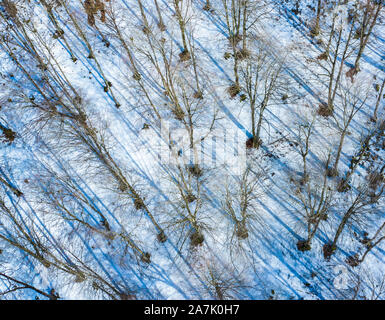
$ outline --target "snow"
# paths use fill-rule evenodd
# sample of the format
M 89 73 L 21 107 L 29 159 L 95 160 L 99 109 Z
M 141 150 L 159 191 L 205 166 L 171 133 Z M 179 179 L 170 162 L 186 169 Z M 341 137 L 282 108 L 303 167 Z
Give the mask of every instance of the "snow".
M 365 90 L 371 92 L 351 122 L 344 143 L 338 168 L 342 177 L 348 171 L 351 159 L 358 152 L 361 140 L 376 127 L 370 120 L 377 98 L 374 86 L 384 78 L 384 44 L 382 40 L 383 24 L 376 26 L 360 63 L 361 71 L 352 83 L 345 75 L 354 61 L 354 54 L 347 60 L 342 72 L 341 90 L 337 93 L 334 116 L 326 119 L 316 114 L 319 104 L 327 100 L 328 80 L 318 56 L 325 51 L 309 34 L 307 22 L 315 14 L 307 5 L 315 1 L 301 1 L 302 12 L 297 15 L 291 11 L 294 1 L 262 0 L 267 13 L 250 30 L 249 48 L 254 54 L 262 45 L 275 64 L 283 60 L 282 86 L 270 100 L 263 117 L 260 148 L 245 150 L 246 140 L 252 136 L 249 100 L 241 101 L 240 94 L 231 100 L 227 91 L 234 80 L 234 58 L 226 59 L 224 54 L 231 51 L 222 0 L 210 1 L 216 12 L 202 11 L 205 1 L 182 0 L 190 5 L 185 13 L 189 18 L 186 29 L 189 46 L 193 46 L 203 99 L 192 98 L 197 88 L 192 60 L 181 62 L 178 53 L 184 48 L 172 1 L 158 0 L 167 31 L 157 30 L 158 16 L 153 0 L 141 0 L 153 34 L 149 36 L 142 31 L 143 21 L 137 1 L 113 0 L 107 4 L 107 24 L 97 18 L 96 26 L 90 26 L 80 1 L 65 1 L 92 48 L 96 58 L 90 60 L 87 45 L 62 5 L 54 6 L 53 14 L 64 31 L 64 39 L 52 39 L 55 28 L 40 0 L 22 6 L 18 0 L 19 16 L 31 19 L 26 32 L 36 45 L 43 60 L 49 61 L 49 81 L 45 82 L 33 56 L 18 48 L 17 57 L 33 75 L 34 80 L 54 97 L 53 89 L 57 89 L 62 100 L 55 105 L 57 112 L 67 112 L 66 107 L 78 92 L 92 132 L 78 129 L 76 120 L 44 117 L 49 107 L 36 89 L 10 59 L 2 43 L 0 47 L 1 122 L 19 134 L 13 144 L 1 144 L 1 176 L 24 193 L 18 198 L 1 182 L 1 199 L 17 213 L 17 218 L 26 233 L 21 232 L 11 217 L 0 218 L 1 226 L 0 235 L 10 239 L 14 237 L 32 250 L 27 235 L 38 238 L 45 249 L 41 253 L 53 264 L 47 269 L 34 257 L 0 238 L 0 274 L 6 271 L 48 293 L 53 287 L 62 299 L 108 299 L 131 295 L 138 299 L 219 299 L 215 284 L 223 286 L 223 298 L 246 299 L 351 299 L 358 280 L 362 281 L 359 297 L 369 297 L 373 286 L 379 285 L 384 277 L 383 243 L 373 249 L 359 266 L 354 268 L 346 264 L 346 258 L 366 249 L 359 241 L 365 231 L 372 237 L 384 221 L 384 197 L 347 225 L 338 243 L 338 249 L 330 260 L 324 260 L 322 246 L 331 241 L 343 216 L 371 167 L 383 165 L 383 147 L 372 162 L 362 162 L 351 180 L 352 189 L 346 193 L 334 192 L 328 220 L 322 222 L 308 252 L 297 251 L 296 243 L 307 236 L 303 209 L 294 181 L 300 179 L 303 168 L 300 146 L 299 126 L 314 121 L 307 163 L 313 188 L 319 190 L 328 154 L 335 158 L 341 131 L 338 127 L 343 119 L 343 92 L 357 90 L 359 102 L 365 99 Z M 242 220 L 244 158 L 238 157 L 238 171 L 223 162 L 234 157 L 234 149 L 247 152 L 246 160 L 250 170 L 247 181 L 254 183 L 247 214 L 248 238 L 241 239 L 236 236 L 236 222 Z M 191 110 L 195 140 L 207 136 L 203 143 L 206 158 L 216 154 L 216 162 L 202 162 L 203 176 L 194 176 L 188 167 L 189 131 L 188 106 Z M 121 189 L 116 174 L 136 189 L 154 218 L 169 238 L 163 243 L 156 240 L 159 232 L 146 210 L 135 210 L 135 201 L 129 191 Z M 324 25 L 329 26 L 334 11 L 343 30 L 343 44 L 348 36 L 346 17 L 349 4 L 337 6 L 325 14 Z M 113 13 L 142 79 L 133 80 L 134 68 L 112 25 Z M 171 112 L 174 105 L 170 96 L 174 92 L 185 109 L 184 123 Z M 190 239 L 196 225 L 201 226 L 204 240 L 203 245 L 193 246 Z M 31 289 L 3 296 L 12 299 L 33 299 L 37 295 Z M 10 34 L 13 46 L 29 47 L 16 27 Z M 185 132 L 184 141 L 171 149 L 172 165 L 168 161 L 170 143 Z M 101 142 L 106 162 L 94 151 L 95 141 Z M 341 271 L 348 284 L 339 287 L 335 282 Z M 32 94 L 45 111 L 30 107 Z M 9 290 L 9 283 L 0 276 L 0 291 Z M 263 99 L 264 82 L 258 88 L 257 104 Z M 155 107 L 169 128 L 165 131 L 155 113 Z M 144 252 L 151 253 L 151 264 L 141 261 Z M 1 33 L 8 23 L 16 25 L 15 21 L 1 19 Z M 338 178 L 328 178 L 328 185 L 335 190 Z M 161 54 L 163 49 L 170 60 L 170 71 Z M 189 192 L 197 197 L 190 202 L 182 198 Z M 321 32 L 319 39 L 326 43 L 329 34 Z M 244 70 L 248 65 L 245 58 L 238 66 Z M 379 118 L 384 116 L 382 99 L 379 110 Z M 107 220 L 111 230 L 107 232 L 102 217 Z M 165 84 L 176 91 L 166 94 Z M 68 45 L 77 61 L 71 60 Z M 379 288 L 379 300 L 385 297 Z M 229 209 L 228 194 L 234 213 Z M 105 93 L 107 81 L 112 84 Z M 182 148 L 182 157 L 176 154 Z M 78 279 L 84 273 L 84 282 Z

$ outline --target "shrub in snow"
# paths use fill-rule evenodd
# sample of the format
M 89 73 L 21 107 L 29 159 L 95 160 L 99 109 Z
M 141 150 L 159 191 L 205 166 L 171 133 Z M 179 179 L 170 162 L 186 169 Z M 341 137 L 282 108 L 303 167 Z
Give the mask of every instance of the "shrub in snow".
M 231 98 L 233 98 L 239 94 L 240 93 L 240 89 L 239 85 L 233 84 L 227 89 L 227 91 L 229 94 Z
M 160 22 L 161 23 L 157 23 L 159 24 L 157 25 L 160 31 L 162 32 L 166 31 L 166 25 L 165 27 L 164 23 Z
M 16 133 L 14 131 L 8 128 L 4 127 L 0 125 L 0 130 L 3 132 L 2 137 L 4 141 L 10 144 L 15 141 Z
M 245 221 L 238 221 L 236 224 L 236 236 L 240 239 L 244 239 L 248 238 L 248 232 L 247 228 L 245 224 Z
M 191 55 L 188 50 L 183 50 L 179 55 L 179 57 L 182 62 L 187 61 L 191 59 Z
M 232 35 L 229 37 L 228 38 L 229 41 L 231 45 L 235 47 L 242 39 L 242 36 L 238 34 L 239 35 Z
M 139 72 L 137 71 L 135 71 L 133 75 L 133 77 L 136 81 L 140 81 L 141 80 L 141 76 Z
M 164 231 L 161 231 L 157 236 L 157 240 L 161 243 L 162 243 L 166 242 L 167 238 L 166 233 L 165 235 Z
M 297 243 L 297 249 L 302 252 L 308 251 L 311 250 L 311 246 L 309 242 L 310 241 L 304 240 L 299 240 Z
M 250 53 L 249 50 L 245 49 L 241 49 L 236 52 L 236 56 L 239 60 L 243 60 L 248 58 L 250 57 Z
M 338 171 L 334 168 L 329 167 L 326 169 L 327 171 L 326 173 L 328 177 L 334 177 L 338 176 Z
M 193 96 L 195 99 L 202 99 L 203 97 L 203 93 L 200 91 L 196 91 Z
M 319 107 L 317 111 L 318 115 L 325 117 L 328 117 L 332 115 L 333 114 L 333 110 L 332 106 L 327 105 L 329 104 L 324 103 L 322 104 L 320 104 Z
M 347 179 L 342 178 L 339 182 L 337 186 L 337 191 L 342 193 L 343 192 L 347 192 L 351 188 L 347 181 L 345 180 Z
M 196 197 L 194 194 L 190 193 L 188 193 L 186 197 L 187 201 L 190 203 L 194 202 L 197 198 Z
M 188 168 L 189 172 L 193 175 L 198 178 L 202 176 L 203 174 L 203 170 L 197 165 L 199 164 L 192 164 L 194 165 L 189 165 Z
M 249 149 L 254 148 L 258 149 L 262 144 L 262 140 L 260 139 L 256 139 L 252 137 L 248 139 L 247 138 L 246 144 L 246 148 Z
M 136 210 L 140 210 L 140 209 L 144 208 L 144 203 L 142 199 L 138 197 L 138 199 L 137 197 L 134 201 L 134 205 L 136 209 Z
M 336 246 L 331 244 L 332 243 L 328 243 L 323 246 L 323 254 L 325 259 L 328 260 L 330 259 L 331 255 L 335 252 L 337 248 Z
M 360 263 L 360 261 L 357 254 L 355 254 L 350 256 L 346 259 L 346 263 L 352 267 L 355 267 L 359 265 Z
M 150 264 L 151 262 L 151 254 L 147 252 L 143 252 L 145 253 L 142 253 L 141 257 L 141 261 L 147 264 Z
M 177 120 L 183 120 L 183 119 L 185 115 L 184 111 L 179 107 L 177 107 L 173 109 L 172 112 Z
M 384 176 L 382 173 L 378 172 L 371 172 L 370 174 L 369 172 L 367 179 L 369 182 L 369 187 L 374 190 L 378 188 L 381 184 L 383 184 L 385 180 L 384 181 Z
M 195 247 L 203 244 L 204 240 L 204 236 L 203 235 L 200 231 L 194 230 L 190 236 L 190 242 L 193 247 Z

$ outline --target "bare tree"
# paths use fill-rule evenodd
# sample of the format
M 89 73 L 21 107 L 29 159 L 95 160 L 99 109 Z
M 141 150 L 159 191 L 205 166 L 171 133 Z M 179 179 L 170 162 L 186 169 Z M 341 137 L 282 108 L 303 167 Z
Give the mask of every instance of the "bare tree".
M 380 102 L 383 100 L 384 96 L 383 97 L 384 92 L 385 82 L 385 77 L 384 79 L 381 86 L 380 87 L 377 83 L 375 86 L 378 93 L 378 94 L 374 111 L 372 119 L 375 121 L 377 121 L 378 113 L 378 109 L 380 105 Z
M 233 60 L 234 82 L 228 89 L 230 97 L 234 98 L 241 90 L 241 86 L 239 80 L 239 66 L 241 61 L 248 58 L 250 54 L 247 43 L 249 37 L 256 25 L 268 11 L 267 4 L 263 1 L 254 2 L 247 0 L 222 0 L 222 3 L 226 25 L 229 43 L 232 51 L 228 58 L 232 56 Z M 225 54 L 226 59 L 227 54 Z
M 299 200 L 300 208 L 300 213 L 306 226 L 306 239 L 300 240 L 297 243 L 298 250 L 303 251 L 311 250 L 311 243 L 323 221 L 327 221 L 329 212 L 332 205 L 333 193 L 327 177 L 327 170 L 330 160 L 330 152 L 328 155 L 325 168 L 318 168 L 315 170 L 309 167 L 308 162 L 308 158 L 310 150 L 310 139 L 314 129 L 314 117 L 313 120 L 298 126 L 298 137 L 297 142 L 302 160 L 302 172 L 299 178 L 292 178 L 295 187 L 294 197 Z
M 253 147 L 258 148 L 262 143 L 260 136 L 265 111 L 270 105 L 282 103 L 282 97 L 286 94 L 284 91 L 284 80 L 282 73 L 284 66 L 284 58 L 276 57 L 271 58 L 271 51 L 267 48 L 271 45 L 267 43 L 259 45 L 256 49 L 256 53 L 251 55 L 244 65 L 240 67 L 241 83 L 247 96 L 250 112 L 252 137 L 249 142 L 249 147 Z
M 318 112 L 321 116 L 327 117 L 333 114 L 336 95 L 342 79 L 344 66 L 347 60 L 353 55 L 355 50 L 354 39 L 354 23 L 349 24 L 347 18 L 339 15 L 338 10 L 340 3 L 340 1 L 331 13 L 331 25 L 325 26 L 326 30 L 323 32 L 326 38 L 323 47 L 325 51 L 316 58 L 317 64 L 323 71 L 321 75 L 322 75 L 327 83 L 327 102 L 320 105 Z
M 362 184 L 357 187 L 357 191 L 353 190 L 351 196 L 349 200 L 348 206 L 342 214 L 342 217 L 335 233 L 331 241 L 323 246 L 323 251 L 325 259 L 329 259 L 334 254 L 337 249 L 337 244 L 344 231 L 346 226 L 350 223 L 352 219 L 364 219 L 367 214 L 373 210 L 372 206 L 383 196 L 384 192 L 384 187 L 380 188 L 376 193 L 369 192 L 369 186 L 366 184 Z
M 338 166 L 345 138 L 349 130 L 352 121 L 357 113 L 364 107 L 369 96 L 370 90 L 370 86 L 364 87 L 361 84 L 349 86 L 350 85 L 341 85 L 338 90 L 342 101 L 342 112 L 341 116 L 333 115 L 334 120 L 339 132 L 339 141 L 334 163 L 332 167 L 328 172 L 329 176 L 338 176 Z
M 251 172 L 250 168 L 246 168 L 245 172 L 240 177 L 236 177 L 237 189 L 234 191 L 228 184 L 226 187 L 224 198 L 222 205 L 224 212 L 226 212 L 234 226 L 232 237 L 235 235 L 239 240 L 243 240 L 249 238 L 249 230 L 256 220 L 258 220 L 258 216 L 256 214 L 257 208 L 255 199 L 262 199 L 262 194 L 261 189 L 265 179 L 265 175 L 262 170 L 256 174 Z
M 378 24 L 381 11 L 384 6 L 384 0 L 375 1 L 365 0 L 363 1 L 357 1 L 356 5 L 359 9 L 354 13 L 359 16 L 358 18 L 357 27 L 355 36 L 359 38 L 359 46 L 357 54 L 354 65 L 354 69 L 358 72 L 360 70 L 359 63 L 366 47 L 372 34 L 374 27 Z

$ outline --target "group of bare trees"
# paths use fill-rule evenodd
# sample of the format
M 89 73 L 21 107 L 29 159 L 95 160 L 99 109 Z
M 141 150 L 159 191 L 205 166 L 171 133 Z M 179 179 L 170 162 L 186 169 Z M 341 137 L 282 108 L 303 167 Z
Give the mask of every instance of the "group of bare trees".
M 296 246 L 302 252 L 313 250 L 315 243 L 323 245 L 323 256 L 329 260 L 338 248 L 355 252 L 346 256 L 347 265 L 357 267 L 384 243 L 385 225 L 382 215 L 385 186 L 383 157 L 385 120 L 383 106 L 385 79 L 380 71 L 374 78 L 365 73 L 363 60 L 372 45 L 383 13 L 383 1 L 316 1 L 311 22 L 301 19 L 310 29 L 310 34 L 317 46 L 305 52 L 312 74 L 302 77 L 320 96 L 307 99 L 314 106 L 298 114 L 291 109 L 299 98 L 291 53 L 266 32 L 280 5 L 271 1 L 235 0 L 202 1 L 188 0 L 121 0 L 41 0 L 37 1 L 1 0 L 0 5 L 0 144 L 0 298 L 36 297 L 56 300 L 78 294 L 87 298 L 132 299 L 161 297 L 168 292 L 160 287 L 168 286 L 186 298 L 244 298 L 247 291 L 264 295 L 275 290 L 265 288 L 264 280 L 250 288 L 243 279 L 257 275 L 260 240 L 270 241 L 261 204 L 269 206 L 268 188 L 274 184 L 291 197 L 302 228 Z M 216 158 L 225 157 L 209 150 L 215 143 L 214 133 L 235 127 L 233 123 L 251 132 L 239 142 L 248 152 L 244 169 L 238 176 L 221 163 L 211 167 L 201 161 L 203 156 Z M 287 173 L 288 181 L 277 181 L 264 162 L 277 166 L 273 141 L 286 141 L 293 147 L 287 157 L 296 167 Z M 201 32 L 208 21 L 214 21 L 219 36 L 210 44 Z M 160 161 L 165 157 L 158 145 L 166 146 L 169 162 Z M 178 142 L 177 130 L 184 132 L 185 142 Z M 354 245 L 346 245 L 346 237 L 356 238 Z M 292 1 L 299 15 L 300 2 Z M 283 137 L 277 140 L 272 128 Z M 296 123 L 290 129 L 281 124 Z
M 300 224 L 300 236 L 297 241 L 297 249 L 302 252 L 317 251 L 328 261 L 337 253 L 345 262 L 352 274 L 350 290 L 354 299 L 370 298 L 362 286 L 361 267 L 368 258 L 376 249 L 380 250 L 384 237 L 384 222 L 382 213 L 384 208 L 384 163 L 383 159 L 384 119 L 383 71 L 376 64 L 372 64 L 375 76 L 366 74 L 362 67 L 365 61 L 371 63 L 371 58 L 376 46 L 376 30 L 381 29 L 384 10 L 384 1 L 316 1 L 311 9 L 314 16 L 309 20 L 307 8 L 298 6 L 292 11 L 309 30 L 313 45 L 303 53 L 307 60 L 309 68 L 316 68 L 311 74 L 312 84 L 317 83 L 323 88 L 315 93 L 314 109 L 304 111 L 302 118 L 296 124 L 297 129 L 292 140 L 296 147 L 299 165 L 295 171 L 290 170 L 289 179 L 293 189 L 290 195 L 290 200 L 295 206 L 299 215 L 295 222 Z M 377 299 L 384 293 L 374 294 L 374 290 L 371 299 Z

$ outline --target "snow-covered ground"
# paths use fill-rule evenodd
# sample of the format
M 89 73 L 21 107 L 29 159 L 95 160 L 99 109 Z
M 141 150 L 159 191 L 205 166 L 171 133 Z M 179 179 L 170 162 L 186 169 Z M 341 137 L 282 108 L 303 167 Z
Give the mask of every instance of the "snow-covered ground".
M 367 1 L 323 1 L 319 35 L 311 36 L 318 1 L 237 0 L 210 0 L 211 11 L 204 0 L 21 1 L 0 1 L 0 128 L 3 132 L 0 156 L 0 299 L 62 298 L 70 299 L 385 299 L 384 249 L 382 239 L 384 235 L 384 111 L 383 86 L 385 66 L 384 9 L 381 1 L 369 5 L 382 7 L 360 60 L 360 71 L 350 77 L 360 43 L 349 18 L 355 4 Z M 236 18 L 230 5 L 242 6 L 245 2 L 247 11 L 234 11 L 245 19 L 247 55 L 237 60 L 233 54 L 242 54 L 243 37 L 232 47 L 230 32 Z M 332 114 L 326 117 L 318 112 L 328 101 L 336 87 Z M 249 147 L 262 109 L 258 148 Z M 296 247 L 314 228 L 309 250 L 301 251 Z M 337 245 L 330 256 L 324 256 L 325 246 L 335 240 Z M 239 90 L 232 98 L 228 88 L 236 83 L 236 71 L 239 79 Z M 255 127 L 251 116 L 252 95 L 255 91 Z M 338 175 L 329 173 L 338 156 Z M 338 190 L 344 177 L 349 183 L 347 190 Z M 358 8 L 357 25 L 367 7 Z M 352 267 L 352 258 L 364 260 Z M 159 28 L 160 17 L 165 28 Z M 372 119 L 377 108 L 377 120 Z

